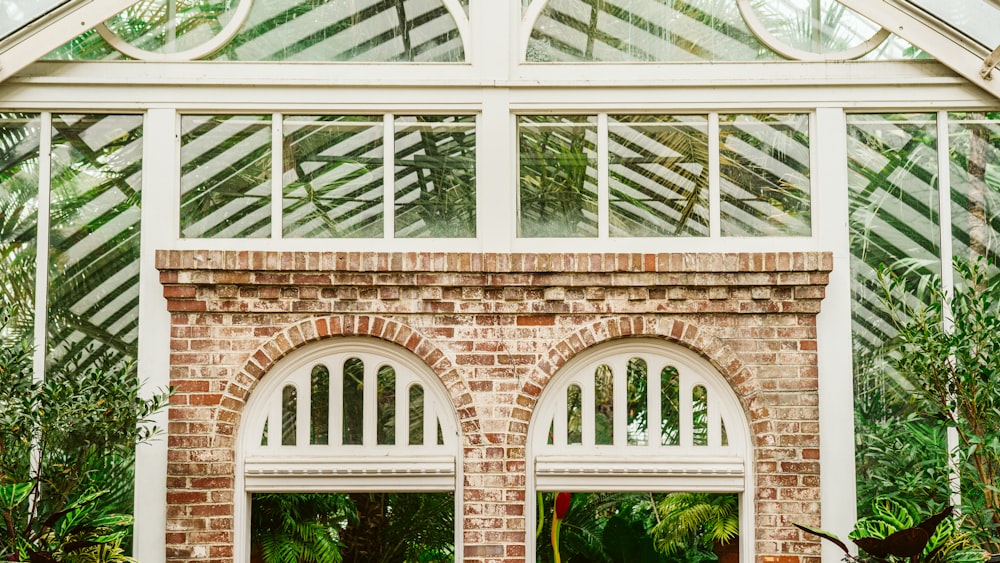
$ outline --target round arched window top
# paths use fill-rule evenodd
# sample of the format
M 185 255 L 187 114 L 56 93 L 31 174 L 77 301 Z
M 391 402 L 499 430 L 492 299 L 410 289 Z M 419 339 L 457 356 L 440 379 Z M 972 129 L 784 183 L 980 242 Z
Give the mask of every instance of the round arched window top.
M 890 32 L 833 0 L 800 0 L 789 2 L 762 2 L 758 0 L 736 0 L 740 12 L 748 27 L 760 41 L 777 53 L 789 59 L 805 61 L 822 61 L 853 60 L 864 56 L 873 50 L 890 36 Z
M 564 366 L 543 391 L 529 428 L 531 454 L 534 460 L 536 485 L 539 490 L 555 491 L 648 490 L 689 490 L 739 492 L 746 491 L 751 447 L 749 427 L 740 402 L 722 375 L 705 359 L 679 345 L 651 339 L 635 338 L 595 347 L 578 355 Z
M 252 0 L 149 0 L 135 4 L 96 27 L 99 34 L 113 47 L 129 57 L 140 60 L 164 62 L 175 61 L 187 61 L 205 58 L 221 48 L 234 38 L 246 21 L 253 4 Z
M 444 386 L 427 366 L 407 350 L 372 338 L 344 338 L 303 348 L 280 360 L 260 382 L 248 401 L 240 430 L 240 467 L 247 491 L 297 491 L 381 490 L 389 487 L 401 491 L 453 490 L 456 482 L 459 444 L 457 415 Z

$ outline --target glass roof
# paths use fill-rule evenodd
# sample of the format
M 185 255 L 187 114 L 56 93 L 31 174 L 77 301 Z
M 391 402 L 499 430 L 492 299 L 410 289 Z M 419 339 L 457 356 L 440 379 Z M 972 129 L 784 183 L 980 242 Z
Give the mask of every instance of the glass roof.
M 907 0 L 908 3 L 921 9 L 942 22 L 990 50 L 1000 45 L 1000 5 L 993 0 Z
M 0 39 L 7 37 L 26 25 L 58 7 L 72 0 L 17 0 L 10 2 L 0 2 Z

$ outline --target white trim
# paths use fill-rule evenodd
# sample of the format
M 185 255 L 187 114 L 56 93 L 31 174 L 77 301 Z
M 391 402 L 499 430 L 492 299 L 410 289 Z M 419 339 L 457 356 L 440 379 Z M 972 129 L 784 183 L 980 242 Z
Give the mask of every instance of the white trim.
M 819 396 L 820 458 L 821 527 L 844 537 L 851 531 L 856 520 L 856 489 L 854 407 L 851 282 L 852 278 L 849 239 L 849 199 L 846 132 L 848 127 L 844 110 L 821 108 L 815 112 L 815 134 L 811 143 L 813 153 L 822 156 L 810 172 L 811 180 L 813 232 L 833 254 L 833 267 L 817 322 L 817 360 Z M 828 542 L 823 542 L 824 561 L 840 561 L 843 552 Z
M 137 0 L 79 0 L 69 2 L 32 22 L 0 41 L 0 83 L 51 51 L 55 47 L 69 41 L 101 22 L 135 3 Z
M 426 491 L 453 492 L 455 497 L 455 553 L 461 553 L 463 536 L 461 443 L 460 428 L 452 401 L 442 383 L 426 365 L 410 352 L 396 345 L 365 337 L 347 337 L 310 345 L 294 351 L 274 365 L 252 392 L 244 408 L 236 441 L 236 472 L 234 502 L 235 545 L 234 562 L 249 561 L 250 523 L 250 492 L 351 492 L 385 490 L 409 492 Z M 424 409 L 436 414 L 445 444 L 402 445 L 388 446 L 374 445 L 374 419 L 375 389 L 364 385 L 365 445 L 342 445 L 341 415 L 332 399 L 328 445 L 260 446 L 260 438 L 269 416 L 280 419 L 280 394 L 286 384 L 299 386 L 299 413 L 303 412 L 311 365 L 321 362 L 341 363 L 348 358 L 360 358 L 364 363 L 367 376 L 387 361 L 397 367 L 397 385 L 407 378 L 419 382 L 424 390 Z M 342 384 L 338 370 L 331 369 L 331 387 Z M 275 428 L 269 427 L 268 444 L 277 444 Z M 301 437 L 304 433 L 298 424 L 296 429 Z
M 734 392 L 722 376 L 704 358 L 681 346 L 647 338 L 630 338 L 595 346 L 576 355 L 552 377 L 539 398 L 529 424 L 526 452 L 528 467 L 526 478 L 526 529 L 533 529 L 537 515 L 537 491 L 699 491 L 740 493 L 740 530 L 754 530 L 755 514 L 752 440 L 747 416 Z M 582 384 L 589 378 L 592 384 L 594 369 L 601 364 L 615 366 L 616 426 L 625 419 L 618 406 L 624 399 L 623 368 L 630 357 L 654 358 L 657 364 L 649 366 L 649 373 L 660 373 L 661 366 L 672 365 L 680 372 L 679 392 L 688 396 L 695 386 L 704 386 L 708 394 L 710 418 L 718 415 L 726 426 L 728 445 L 721 445 L 718 429 L 710 425 L 709 446 L 682 445 L 674 446 L 656 444 L 654 439 L 643 445 L 625 445 L 616 430 L 615 445 L 593 445 L 593 430 L 586 422 L 589 417 L 583 417 L 583 444 L 565 444 L 565 431 L 566 393 L 568 385 L 581 385 L 583 412 L 593 412 L 593 385 Z M 741 561 L 747 563 L 754 560 L 756 534 L 743 532 L 740 536 Z M 534 534 L 526 534 L 528 557 L 536 551 Z M 553 429 L 553 444 L 547 444 L 550 425 Z M 680 416 L 684 432 L 684 411 L 683 407 Z
M 888 38 L 891 34 L 889 30 L 881 28 L 870 37 L 858 45 L 844 50 L 825 53 L 818 53 L 804 50 L 791 46 L 771 33 L 758 17 L 752 5 L 750 0 L 736 0 L 738 9 L 745 22 L 752 33 L 766 46 L 782 56 L 790 59 L 802 61 L 824 61 L 851 60 L 859 58 L 869 53 Z
M 283 226 L 284 158 L 284 116 L 279 113 L 271 113 L 271 170 L 270 239 L 283 239 Z
M 140 256 L 138 360 L 139 373 L 143 380 L 141 393 L 145 397 L 164 391 L 170 383 L 170 316 L 155 264 L 155 250 L 168 246 L 178 233 L 178 191 L 176 181 L 179 169 L 179 143 L 153 141 L 162 138 L 173 140 L 178 134 L 178 116 L 171 109 L 155 109 L 147 112 L 144 120 L 143 141 L 143 162 L 140 225 L 157 225 L 143 230 L 140 242 Z M 137 446 L 134 501 L 134 556 L 145 563 L 162 563 L 165 559 L 167 455 L 168 447 L 166 434 L 161 434 L 149 443 Z M 152 417 L 155 425 L 165 432 L 168 425 L 168 412 L 164 409 Z
M 143 61 L 172 62 L 189 61 L 209 56 L 230 42 L 239 32 L 249 15 L 253 4 L 253 0 L 241 0 L 228 23 L 213 37 L 200 45 L 183 51 L 175 52 L 158 52 L 141 49 L 122 39 L 102 22 L 97 25 L 95 29 L 112 47 L 129 57 Z
M 718 112 L 709 112 L 708 117 L 707 137 L 708 147 L 708 188 L 709 210 L 709 234 L 711 239 L 717 239 L 721 237 L 721 229 L 722 223 L 721 210 L 721 131 Z
M 44 380 L 47 336 L 48 270 L 50 216 L 51 174 L 53 143 L 53 125 L 51 112 L 41 112 L 39 119 L 39 150 L 36 235 L 35 293 L 34 298 L 34 341 L 33 364 L 34 380 L 39 381 Z
M 985 90 L 994 96 L 1000 98 L 1000 81 L 989 80 L 981 75 L 984 61 L 990 54 L 988 50 L 975 42 L 951 30 L 909 5 L 905 7 L 897 0 L 836 0 L 840 3 L 887 28 L 892 32 L 924 50 L 966 78 L 971 83 Z

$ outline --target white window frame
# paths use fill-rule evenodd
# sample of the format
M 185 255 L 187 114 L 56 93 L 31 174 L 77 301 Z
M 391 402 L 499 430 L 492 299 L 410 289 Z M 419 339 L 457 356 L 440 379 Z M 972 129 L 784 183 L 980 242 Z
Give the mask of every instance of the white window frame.
M 597 346 L 574 357 L 554 375 L 541 394 L 529 424 L 526 456 L 528 460 L 526 506 L 527 530 L 535 529 L 537 513 L 535 492 L 599 492 L 604 491 L 737 493 L 739 498 L 740 556 L 742 563 L 754 561 L 755 488 L 752 439 L 747 417 L 735 393 L 719 372 L 695 352 L 676 344 L 647 338 L 631 338 Z M 709 421 L 709 446 L 692 446 L 683 436 L 692 429 L 684 422 L 685 408 L 681 408 L 681 442 L 678 446 L 644 445 L 624 445 L 624 429 L 618 424 L 625 420 L 625 390 L 615 384 L 614 409 L 616 420 L 614 445 L 586 445 L 588 430 L 584 422 L 584 444 L 560 445 L 557 438 L 552 445 L 547 443 L 549 428 L 565 408 L 567 387 L 592 376 L 597 366 L 608 363 L 618 378 L 628 360 L 633 357 L 646 358 L 650 377 L 659 377 L 657 366 L 675 366 L 681 375 L 680 392 L 683 396 L 699 384 L 706 389 L 708 398 Z M 538 549 L 533 534 L 526 534 L 528 558 Z M 729 446 L 719 446 L 719 419 L 725 426 Z M 581 386 L 585 414 L 588 402 L 586 386 Z M 559 423 L 555 421 L 556 435 L 560 433 Z M 657 364 L 648 364 L 650 359 L 657 359 Z
M 395 345 L 364 337 L 346 337 L 315 344 L 295 351 L 278 362 L 257 385 L 246 404 L 237 437 L 234 505 L 235 533 L 234 561 L 247 562 L 250 555 L 250 501 L 252 492 L 452 492 L 455 499 L 455 554 L 462 554 L 463 521 L 461 484 L 462 475 L 460 426 L 451 399 L 435 374 L 413 354 Z M 444 445 L 437 445 L 436 428 L 424 428 L 425 445 L 374 445 L 375 391 L 365 384 L 364 445 L 335 445 L 341 440 L 339 419 L 331 417 L 329 431 L 330 446 L 301 444 L 303 436 L 308 437 L 308 407 L 301 392 L 298 401 L 298 446 L 272 445 L 262 448 L 260 441 L 268 415 L 274 415 L 273 403 L 277 403 L 279 419 L 282 390 L 288 384 L 309 382 L 312 367 L 318 363 L 331 362 L 331 413 L 340 414 L 332 404 L 338 395 L 332 385 L 338 380 L 332 368 L 349 358 L 357 358 L 364 361 L 366 373 L 383 365 L 392 365 L 396 370 L 396 377 L 419 383 L 424 391 L 425 420 L 436 417 L 440 425 Z M 397 412 L 402 401 L 408 403 L 408 396 L 397 398 Z M 426 444 L 426 436 L 436 434 L 432 444 Z M 397 424 L 397 439 L 402 431 Z

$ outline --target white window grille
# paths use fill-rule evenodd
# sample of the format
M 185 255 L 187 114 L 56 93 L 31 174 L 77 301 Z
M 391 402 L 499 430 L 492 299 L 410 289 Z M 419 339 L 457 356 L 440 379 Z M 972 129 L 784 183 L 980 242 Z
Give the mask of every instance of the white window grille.
M 237 516 L 243 523 L 237 545 L 248 550 L 250 493 L 268 492 L 455 492 L 460 477 L 458 425 L 455 412 L 442 384 L 425 364 L 408 352 L 393 345 L 363 338 L 349 338 L 301 349 L 281 360 L 262 380 L 247 403 L 239 438 L 237 475 L 243 494 L 237 496 Z M 460 495 L 456 495 L 456 514 L 460 514 Z
M 729 383 L 704 359 L 680 346 L 649 339 L 628 339 L 584 352 L 567 363 L 544 389 L 529 428 L 529 458 L 533 465 L 534 489 L 541 492 L 653 491 L 657 492 L 692 491 L 740 494 L 740 529 L 753 530 L 753 494 L 743 494 L 752 491 L 752 458 L 749 426 L 743 410 Z M 740 552 L 744 561 L 752 560 L 752 534 L 742 534 Z M 534 514 L 537 507 L 529 506 L 528 514 Z M 528 495 L 528 503 L 533 504 L 535 495 Z

